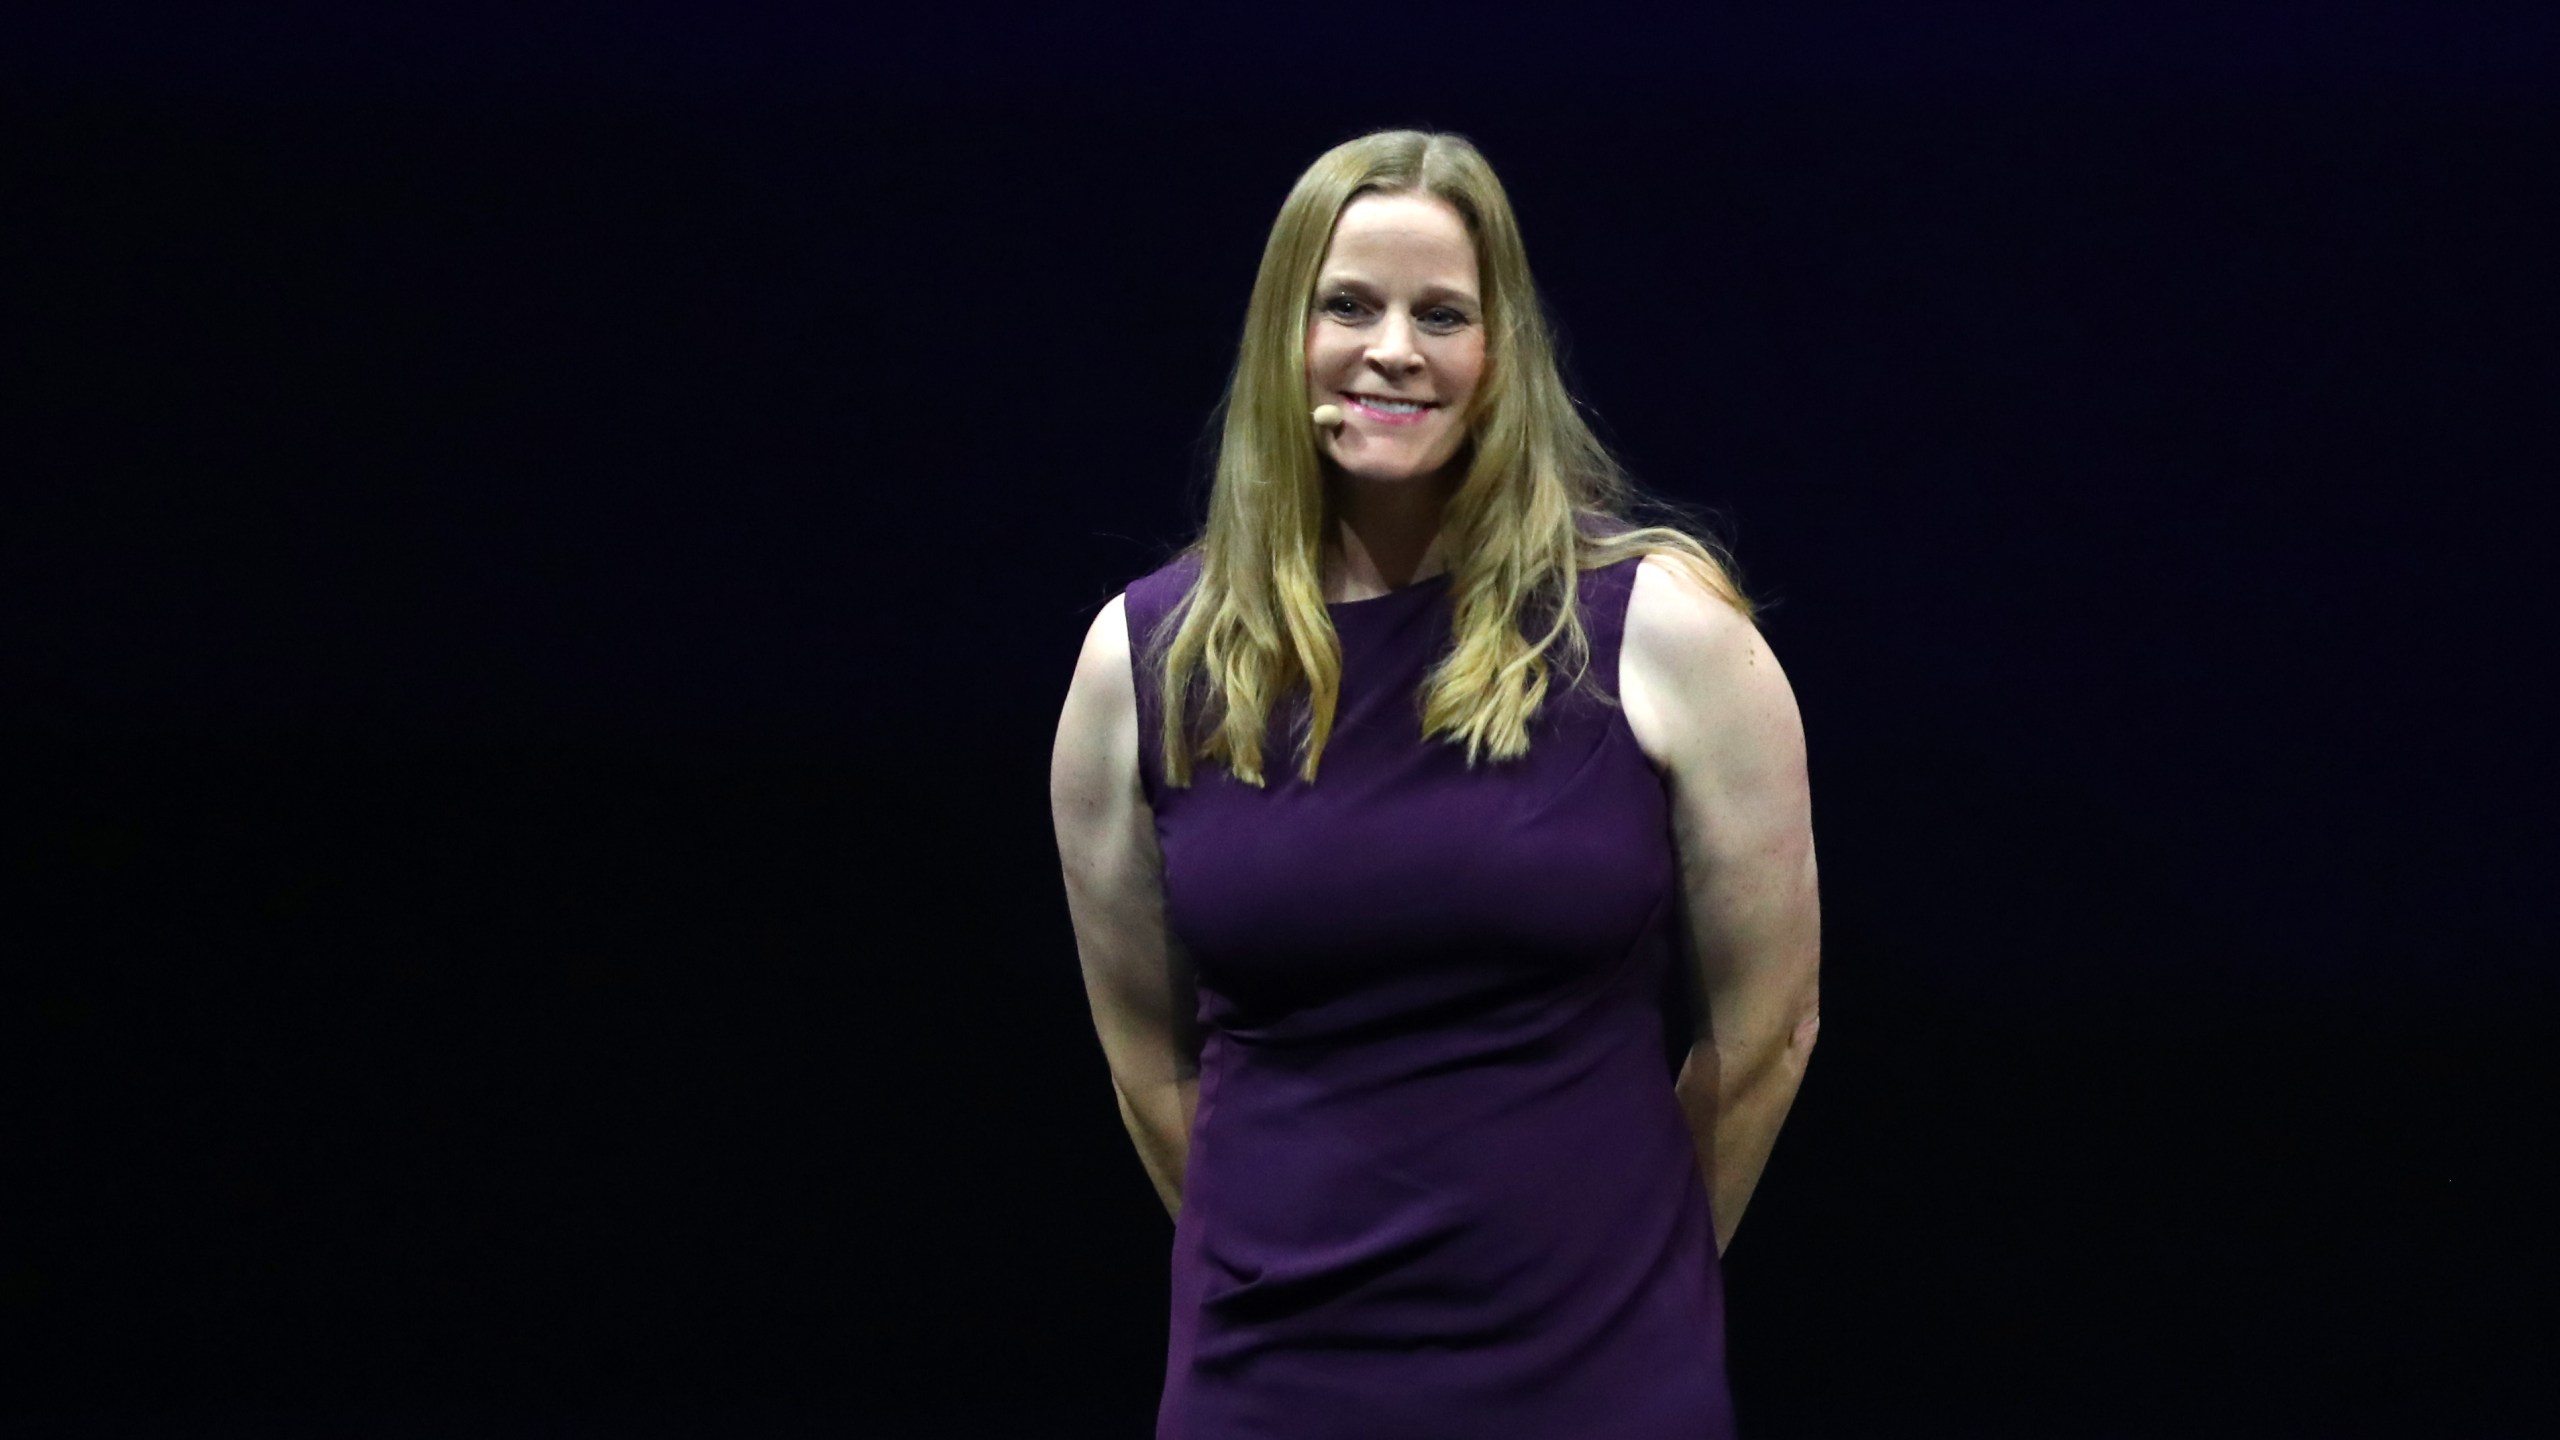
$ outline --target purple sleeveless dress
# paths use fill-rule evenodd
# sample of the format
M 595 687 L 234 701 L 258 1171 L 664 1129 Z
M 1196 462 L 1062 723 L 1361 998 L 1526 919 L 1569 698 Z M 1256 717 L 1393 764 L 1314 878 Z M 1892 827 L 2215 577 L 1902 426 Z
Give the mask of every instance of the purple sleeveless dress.
M 1157 753 L 1162 714 L 1140 668 L 1141 773 L 1163 853 L 1167 923 L 1195 960 L 1203 1042 L 1197 1111 L 1171 1260 L 1171 1326 L 1157 1440 L 1720 1440 L 1733 1434 L 1715 1234 L 1693 1144 L 1674 1095 L 1665 1006 L 1682 946 L 1669 795 L 1618 709 L 1571 688 L 1557 667 L 1524 760 L 1467 772 L 1461 749 L 1420 735 L 1419 683 L 1451 635 L 1447 575 L 1329 608 L 1345 657 L 1337 720 L 1312 787 L 1295 776 L 1303 690 L 1270 728 L 1262 790 L 1204 762 L 1186 790 L 1166 786 Z M 1595 682 L 1615 694 L 1620 637 L 1637 559 L 1580 575 Z M 1135 581 L 1126 591 L 1133 655 L 1186 596 L 1198 562 L 1187 557 Z

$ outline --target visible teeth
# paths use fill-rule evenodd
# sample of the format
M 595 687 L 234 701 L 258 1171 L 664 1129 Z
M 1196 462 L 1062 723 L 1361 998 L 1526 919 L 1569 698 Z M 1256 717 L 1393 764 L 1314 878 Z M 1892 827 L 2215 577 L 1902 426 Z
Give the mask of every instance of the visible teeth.
M 1425 407 L 1419 403 L 1384 400 L 1372 397 L 1358 397 L 1361 404 L 1390 413 L 1415 413 Z

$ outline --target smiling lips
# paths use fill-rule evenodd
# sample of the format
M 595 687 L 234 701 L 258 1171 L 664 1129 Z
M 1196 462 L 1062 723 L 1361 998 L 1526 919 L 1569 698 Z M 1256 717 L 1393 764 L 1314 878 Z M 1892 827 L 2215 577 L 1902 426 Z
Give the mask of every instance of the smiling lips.
M 1351 408 L 1370 420 L 1383 425 L 1409 425 L 1417 423 L 1432 410 L 1437 408 L 1436 404 L 1416 399 L 1399 401 L 1394 397 L 1357 395 L 1351 392 L 1341 392 Z M 1378 402 L 1414 406 L 1411 410 L 1379 408 Z

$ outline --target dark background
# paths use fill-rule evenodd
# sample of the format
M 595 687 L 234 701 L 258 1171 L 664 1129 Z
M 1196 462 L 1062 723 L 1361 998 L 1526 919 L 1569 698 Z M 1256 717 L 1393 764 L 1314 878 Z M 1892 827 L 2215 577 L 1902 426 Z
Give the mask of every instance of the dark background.
M 1014 15 L 933 6 L 866 23 L 793 9 L 301 7 L 225 17 L 65 8 L 4 49 L 6 509 L 0 516 L 0 974 L 6 974 L 0 1429 L 11 1435 L 1145 1435 L 1162 1375 L 1167 1223 L 1119 1123 L 1079 982 L 1046 804 L 1048 749 L 1078 642 L 1098 605 L 1190 533 L 1204 492 L 1205 441 L 1265 232 L 1292 178 L 1328 145 L 1382 124 L 1457 129 L 1504 175 L 1582 396 L 1642 482 L 1720 512 L 1805 710 L 1826 889 L 1825 1041 L 1727 1263 L 1733 1377 L 1749 1435 L 2521 1435 L 2547 1396 L 2551 1266 L 2524 1178 L 2548 1147 L 2555 998 L 2543 908 L 2544 572 L 2553 366 L 2554 24 L 2536 8 L 2094 6 L 1640 20 L 1619 11 Z

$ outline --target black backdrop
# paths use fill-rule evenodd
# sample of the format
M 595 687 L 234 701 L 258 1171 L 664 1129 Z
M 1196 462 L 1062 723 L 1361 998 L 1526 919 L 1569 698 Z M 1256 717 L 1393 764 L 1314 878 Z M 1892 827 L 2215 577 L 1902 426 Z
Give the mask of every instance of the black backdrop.
M 1095 609 L 1197 520 L 1206 434 L 1264 232 L 1291 178 L 1330 143 L 1387 123 L 1458 129 L 1505 175 L 1581 395 L 1645 484 L 1720 510 L 1805 709 L 1826 889 L 1825 1042 L 1727 1263 L 1735 1385 L 1752 1436 L 2513 1434 L 2546 1353 L 2549 1272 L 2522 1181 L 2547 1139 L 2554 998 L 2540 913 L 2539 589 L 2551 384 L 2552 27 L 2525 9 L 2102 7 L 1926 19 L 1858 11 L 1643 24 L 1592 6 L 1549 17 L 1028 17 L 932 9 L 886 19 L 462 8 L 42 21 L 7 57 L 5 685 L 8 1211 L 0 1396 L 10 1434 L 1146 1434 L 1161 1373 L 1167 1223 L 1119 1126 L 1078 980 L 1046 808 L 1047 749 L 1078 640 Z

